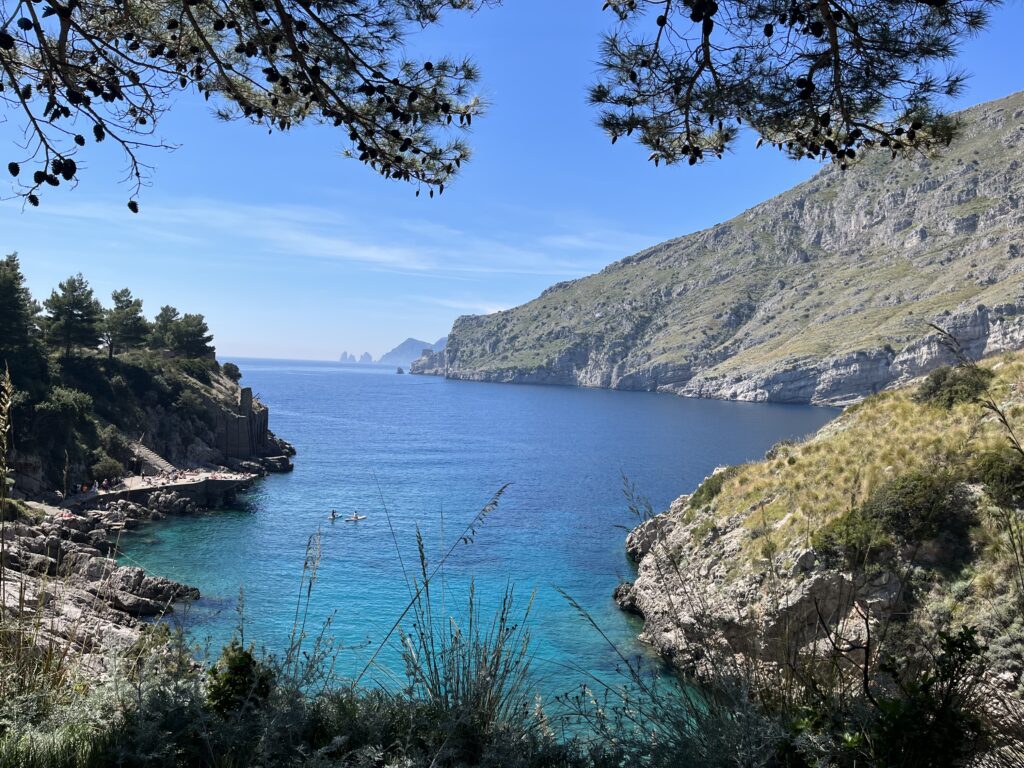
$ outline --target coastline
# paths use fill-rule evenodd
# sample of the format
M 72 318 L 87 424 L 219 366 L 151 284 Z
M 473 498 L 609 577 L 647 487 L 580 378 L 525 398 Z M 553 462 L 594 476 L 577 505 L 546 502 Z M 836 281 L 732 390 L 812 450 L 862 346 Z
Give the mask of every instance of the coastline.
M 76 494 L 57 505 L 36 500 L 21 500 L 25 513 L 5 522 L 5 577 L 0 584 L 0 606 L 7 615 L 31 617 L 40 629 L 33 642 L 42 650 L 56 648 L 79 655 L 83 675 L 101 678 L 109 674 L 126 655 L 144 639 L 147 626 L 174 613 L 176 605 L 198 600 L 201 592 L 196 587 L 153 574 L 135 565 L 118 565 L 121 536 L 168 517 L 192 515 L 231 503 L 237 494 L 268 474 L 290 472 L 295 448 L 269 432 L 266 454 L 245 460 L 225 458 L 226 465 L 129 477 L 116 488 Z

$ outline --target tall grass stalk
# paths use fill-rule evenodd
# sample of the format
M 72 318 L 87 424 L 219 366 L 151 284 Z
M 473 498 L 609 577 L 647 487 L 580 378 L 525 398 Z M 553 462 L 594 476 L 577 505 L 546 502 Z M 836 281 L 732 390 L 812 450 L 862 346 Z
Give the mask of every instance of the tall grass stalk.
M 469 545 L 474 541 L 479 529 L 497 508 L 509 484 L 504 484 L 485 505 L 467 524 L 460 535 L 439 560 L 423 577 L 419 584 L 414 585 L 413 594 L 404 608 L 377 646 L 370 658 L 352 682 L 353 685 L 358 685 L 375 663 L 377 658 L 420 598 L 423 592 L 442 569 L 460 545 Z M 422 551 L 422 541 L 420 547 Z

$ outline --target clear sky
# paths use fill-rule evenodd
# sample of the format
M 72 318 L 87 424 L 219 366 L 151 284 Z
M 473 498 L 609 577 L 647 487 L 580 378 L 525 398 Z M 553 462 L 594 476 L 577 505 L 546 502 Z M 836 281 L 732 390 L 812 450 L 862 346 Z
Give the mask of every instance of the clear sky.
M 82 153 L 83 180 L 77 189 L 47 190 L 40 208 L 23 210 L 19 199 L 0 202 L 4 252 L 18 251 L 33 292 L 40 299 L 69 274 L 82 271 L 105 301 L 113 289 L 130 286 L 152 316 L 163 303 L 208 316 L 220 355 L 335 360 L 342 350 L 378 356 L 409 336 L 432 341 L 446 334 L 457 315 L 492 311 L 525 302 L 553 283 L 585 275 L 647 246 L 722 221 L 810 176 L 818 168 L 811 162 L 795 163 L 768 149 L 752 150 L 752 139 L 735 154 L 701 167 L 654 168 L 641 148 L 622 140 L 613 147 L 594 125 L 595 114 L 585 101 L 586 86 L 595 78 L 599 34 L 612 23 L 600 0 L 506 0 L 505 5 L 470 16 L 450 15 L 441 28 L 417 34 L 413 44 L 422 51 L 471 55 L 483 70 L 481 92 L 493 106 L 468 137 L 476 154 L 441 198 L 415 198 L 411 187 L 381 179 L 354 161 L 341 158 L 341 135 L 329 128 L 309 128 L 271 136 L 251 125 L 217 122 L 199 99 L 185 94 L 161 126 L 160 136 L 180 147 L 173 152 L 149 151 L 153 185 L 140 196 L 142 212 L 134 217 L 126 208 L 129 189 L 119 184 L 123 163 L 116 155 Z M 994 15 L 992 27 L 966 45 L 959 64 L 973 75 L 958 108 L 1024 89 L 1020 36 L 1024 29 L 1023 1 L 1013 0 Z M 0 127 L 0 139 L 9 139 L 13 124 Z

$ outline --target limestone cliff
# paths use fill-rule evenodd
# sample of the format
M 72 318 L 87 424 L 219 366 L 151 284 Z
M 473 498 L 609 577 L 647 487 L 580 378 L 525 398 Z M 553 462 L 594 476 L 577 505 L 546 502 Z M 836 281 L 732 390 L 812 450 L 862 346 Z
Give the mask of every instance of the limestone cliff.
M 113 459 L 122 474 L 166 472 L 174 469 L 216 465 L 256 472 L 290 470 L 294 449 L 269 430 L 269 409 L 248 389 L 227 376 L 215 361 L 192 361 L 141 353 L 110 359 L 98 356 L 63 362 L 61 385 L 76 395 L 82 406 L 74 422 L 62 424 L 43 420 L 44 411 L 26 409 L 25 417 L 16 422 L 16 449 L 9 458 L 15 471 L 15 496 L 51 500 L 53 492 L 103 479 L 94 468 L 99 458 Z M 98 465 L 110 480 L 109 460 Z
M 930 321 L 951 329 L 978 355 L 1024 344 L 1024 293 L 1021 282 L 1024 254 L 1024 92 L 961 112 L 959 138 L 940 156 L 893 160 L 872 154 L 846 173 L 829 166 L 809 181 L 722 224 L 657 246 L 613 264 L 595 275 L 553 286 L 529 304 L 489 315 L 458 318 L 444 351 L 427 354 L 413 365 L 412 371 L 480 381 L 558 384 L 669 391 L 683 395 L 761 401 L 845 403 L 923 372 L 943 361 L 941 346 L 928 334 Z
M 1007 429 L 993 413 L 968 397 L 952 407 L 921 400 L 917 382 L 868 397 L 805 441 L 779 443 L 761 460 L 715 472 L 694 494 L 680 497 L 665 512 L 641 523 L 628 537 L 626 549 L 639 568 L 634 582 L 620 585 L 614 596 L 621 607 L 644 618 L 643 638 L 668 660 L 684 668 L 699 664 L 717 649 L 774 662 L 838 636 L 853 649 L 891 622 L 946 631 L 962 625 L 975 626 L 988 648 L 992 672 L 1006 687 L 1024 694 L 1024 625 L 1019 623 L 1020 564 L 1011 557 L 1006 518 L 1021 514 L 996 507 L 1003 477 L 1024 478 L 1024 461 L 1006 449 Z M 988 393 L 1018 435 L 1024 407 L 1024 352 L 1000 354 L 981 363 L 993 374 Z M 920 513 L 918 498 L 935 498 L 939 523 L 917 539 L 877 510 L 898 510 L 900 522 Z M 897 496 L 896 487 L 915 489 Z

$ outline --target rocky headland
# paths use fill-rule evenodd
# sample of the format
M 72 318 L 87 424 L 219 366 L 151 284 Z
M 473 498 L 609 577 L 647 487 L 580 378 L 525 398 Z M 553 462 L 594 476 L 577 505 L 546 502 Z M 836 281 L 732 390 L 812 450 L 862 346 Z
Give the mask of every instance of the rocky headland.
M 478 381 L 554 384 L 665 391 L 687 396 L 756 401 L 844 404 L 919 375 L 951 359 L 929 327 L 932 322 L 956 334 L 975 357 L 1024 345 L 1024 206 L 1024 92 L 959 113 L 960 135 L 940 156 L 897 159 L 869 154 L 850 172 L 828 166 L 811 180 L 724 223 L 650 248 L 588 277 L 556 285 L 528 304 L 491 315 L 460 317 L 454 325 L 445 350 L 426 354 L 412 366 L 412 372 Z
M 36 628 L 32 638 L 37 646 L 80 657 L 78 668 L 89 675 L 107 675 L 143 638 L 148 624 L 174 611 L 176 604 L 200 598 L 199 590 L 119 562 L 121 537 L 167 516 L 191 515 L 232 502 L 237 494 L 268 473 L 291 471 L 295 448 L 269 430 L 269 408 L 213 361 L 186 362 L 173 358 L 141 355 L 135 360 L 87 359 L 73 363 L 93 373 L 80 379 L 79 402 L 91 406 L 66 434 L 79 460 L 68 450 L 57 465 L 45 439 L 49 435 L 29 419 L 22 420 L 31 439 L 19 440 L 7 458 L 12 480 L 2 526 L 1 616 L 19 618 Z M 110 390 L 129 382 L 136 387 L 119 393 Z M 105 456 L 90 468 L 88 457 Z
M 1013 594 L 1020 571 L 1007 538 L 1018 513 L 1007 509 L 1007 487 L 1024 473 L 1024 460 L 1006 448 L 1007 427 L 993 411 L 961 393 L 959 402 L 923 397 L 924 379 L 867 398 L 805 441 L 779 443 L 761 460 L 714 471 L 693 493 L 679 497 L 667 510 L 641 522 L 627 537 L 626 550 L 637 567 L 636 580 L 620 584 L 613 597 L 621 608 L 644 618 L 641 638 L 678 669 L 696 670 L 702 663 L 741 658 L 782 665 L 833 642 L 858 657 L 892 626 L 906 633 L 951 631 L 958 626 L 975 626 L 986 652 L 992 678 L 1008 690 L 1024 693 L 1024 631 Z M 980 365 L 991 374 L 990 399 L 1014 426 L 1024 410 L 1024 352 L 990 356 Z M 937 514 L 927 526 L 906 522 Z

